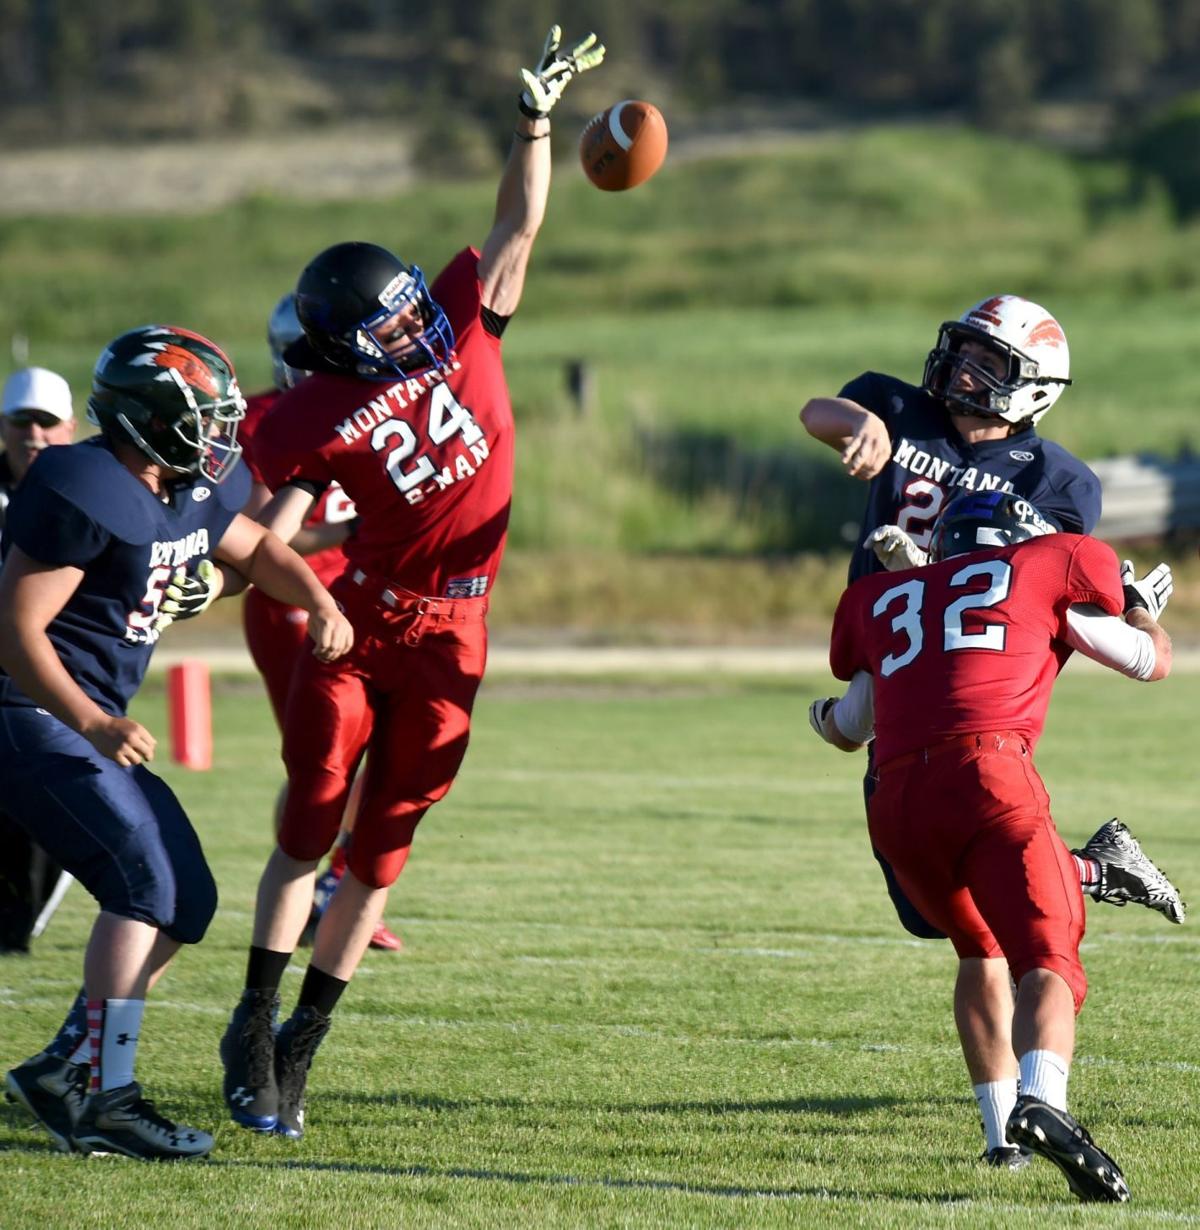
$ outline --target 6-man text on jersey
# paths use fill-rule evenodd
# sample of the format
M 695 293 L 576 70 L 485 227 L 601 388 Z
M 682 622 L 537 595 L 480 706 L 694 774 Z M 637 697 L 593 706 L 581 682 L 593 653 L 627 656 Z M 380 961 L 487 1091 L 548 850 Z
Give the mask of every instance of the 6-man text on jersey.
M 386 472 L 409 504 L 416 505 L 431 495 L 473 476 L 491 455 L 486 437 L 470 411 L 457 400 L 440 371 L 433 370 L 390 386 L 335 427 L 338 436 L 347 446 L 366 436 L 373 451 L 383 456 Z M 396 417 L 396 412 L 417 405 L 428 392 L 424 442 L 404 418 Z M 459 434 L 461 447 L 452 455 L 442 457 L 437 465 L 425 451 L 417 451 L 425 443 L 439 447 Z M 462 369 L 457 360 L 450 365 L 450 373 Z

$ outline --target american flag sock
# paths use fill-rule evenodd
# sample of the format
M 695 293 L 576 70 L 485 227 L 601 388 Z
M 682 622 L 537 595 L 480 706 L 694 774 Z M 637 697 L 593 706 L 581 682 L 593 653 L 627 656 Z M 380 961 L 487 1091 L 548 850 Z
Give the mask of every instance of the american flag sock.
M 1099 862 L 1092 858 L 1078 854 L 1072 855 L 1078 870 L 1081 884 L 1084 888 L 1101 883 L 1101 874 Z
M 89 1092 L 94 1093 L 124 1086 L 133 1082 L 137 1046 L 145 1004 L 145 1000 L 121 999 L 89 1000 L 87 1006 L 90 1045 L 91 1075 Z
M 87 1002 L 85 993 L 81 988 L 66 1017 L 52 1041 L 45 1049 L 46 1054 L 73 1061 L 75 1055 L 82 1047 L 86 1047 L 88 1039 Z

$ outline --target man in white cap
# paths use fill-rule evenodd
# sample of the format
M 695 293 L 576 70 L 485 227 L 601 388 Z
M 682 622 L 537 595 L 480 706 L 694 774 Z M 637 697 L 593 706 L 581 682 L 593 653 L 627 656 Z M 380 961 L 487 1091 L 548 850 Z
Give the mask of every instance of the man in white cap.
M 5 383 L 0 398 L 0 439 L 5 449 L 0 455 L 0 531 L 3 527 L 10 497 L 40 453 L 49 446 L 72 443 L 75 424 L 70 387 L 64 377 L 41 367 L 29 367 L 13 373 Z M 0 953 L 28 951 L 30 941 L 44 925 L 70 879 L 27 836 L 0 811 Z
M 0 457 L 0 528 L 11 491 L 21 480 L 41 450 L 52 445 L 72 443 L 75 424 L 70 387 L 66 380 L 56 373 L 40 367 L 29 367 L 13 373 L 5 383 L 0 406 L 0 437 L 5 451 Z

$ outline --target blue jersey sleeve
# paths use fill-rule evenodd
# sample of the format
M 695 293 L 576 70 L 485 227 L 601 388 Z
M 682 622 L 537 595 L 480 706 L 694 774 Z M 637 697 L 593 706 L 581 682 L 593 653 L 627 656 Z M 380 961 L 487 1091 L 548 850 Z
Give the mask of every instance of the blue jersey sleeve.
M 8 511 L 6 538 L 32 559 L 47 565 L 83 568 L 102 553 L 110 542 L 111 534 L 72 502 L 48 486 L 32 481 L 32 474 L 15 495 Z
M 1046 465 L 1040 490 L 1029 496 L 1042 515 L 1053 521 L 1062 532 L 1091 534 L 1100 518 L 1102 502 L 1102 491 L 1099 478 L 1089 467 L 1055 444 L 1043 442 Z
M 886 419 L 891 413 L 893 408 L 886 384 L 886 379 L 876 372 L 865 372 L 844 385 L 837 396 L 852 401 Z

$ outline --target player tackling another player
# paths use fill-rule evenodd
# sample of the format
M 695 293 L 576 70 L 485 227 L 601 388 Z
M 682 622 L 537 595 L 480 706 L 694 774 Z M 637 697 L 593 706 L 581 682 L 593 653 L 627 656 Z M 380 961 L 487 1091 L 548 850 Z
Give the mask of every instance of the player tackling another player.
M 1002 492 L 963 492 L 948 500 L 931 530 L 927 566 L 860 578 L 844 593 L 835 616 L 829 653 L 833 675 L 852 684 L 842 699 L 817 703 L 816 721 L 827 741 L 851 751 L 874 735 L 874 788 L 869 801 L 869 830 L 909 901 L 951 939 L 960 960 L 1002 962 L 1018 986 L 1011 1027 L 996 1040 L 1019 1073 L 1019 1094 L 1002 1124 L 1013 1160 L 1034 1152 L 1056 1164 L 1081 1200 L 1125 1201 L 1130 1193 L 1119 1168 L 1067 1111 L 1067 1079 L 1074 1046 L 1074 1021 L 1088 986 L 1078 954 L 1085 927 L 1084 903 L 1074 860 L 1052 825 L 1049 798 L 1032 761 L 1055 680 L 1074 650 L 1136 680 L 1160 680 L 1170 672 L 1172 645 L 1157 620 L 1171 592 L 1170 571 L 1163 565 L 1137 583 L 1129 566 L 1120 570 L 1111 548 L 1088 536 L 1057 533 L 1029 502 Z
M 305 338 L 284 352 L 287 364 L 313 373 L 282 396 L 257 428 L 254 451 L 258 469 L 276 494 L 259 518 L 288 540 L 329 484 L 337 482 L 358 509 L 358 529 L 344 546 L 349 565 L 332 590 L 356 629 L 356 649 L 338 665 L 303 658 L 293 676 L 282 728 L 288 782 L 276 846 L 260 881 L 244 990 L 221 1043 L 226 1104 L 235 1122 L 298 1139 L 303 1133 L 307 1074 L 337 1003 L 367 948 L 424 812 L 450 789 L 466 752 L 472 707 L 486 659 L 486 612 L 505 544 L 512 490 L 513 419 L 501 358 L 501 336 L 520 302 L 530 254 L 544 215 L 550 180 L 550 112 L 573 76 L 598 64 L 605 53 L 592 34 L 566 53 L 554 26 L 536 70 L 525 70 L 512 147 L 500 181 L 493 225 L 481 249 L 464 248 L 427 287 L 421 270 L 372 243 L 341 242 L 315 256 L 299 277 L 295 303 Z M 366 754 L 363 789 L 344 874 L 321 918 L 294 1012 L 275 1030 L 280 982 L 308 918 L 316 866 L 337 837 L 354 773 Z

